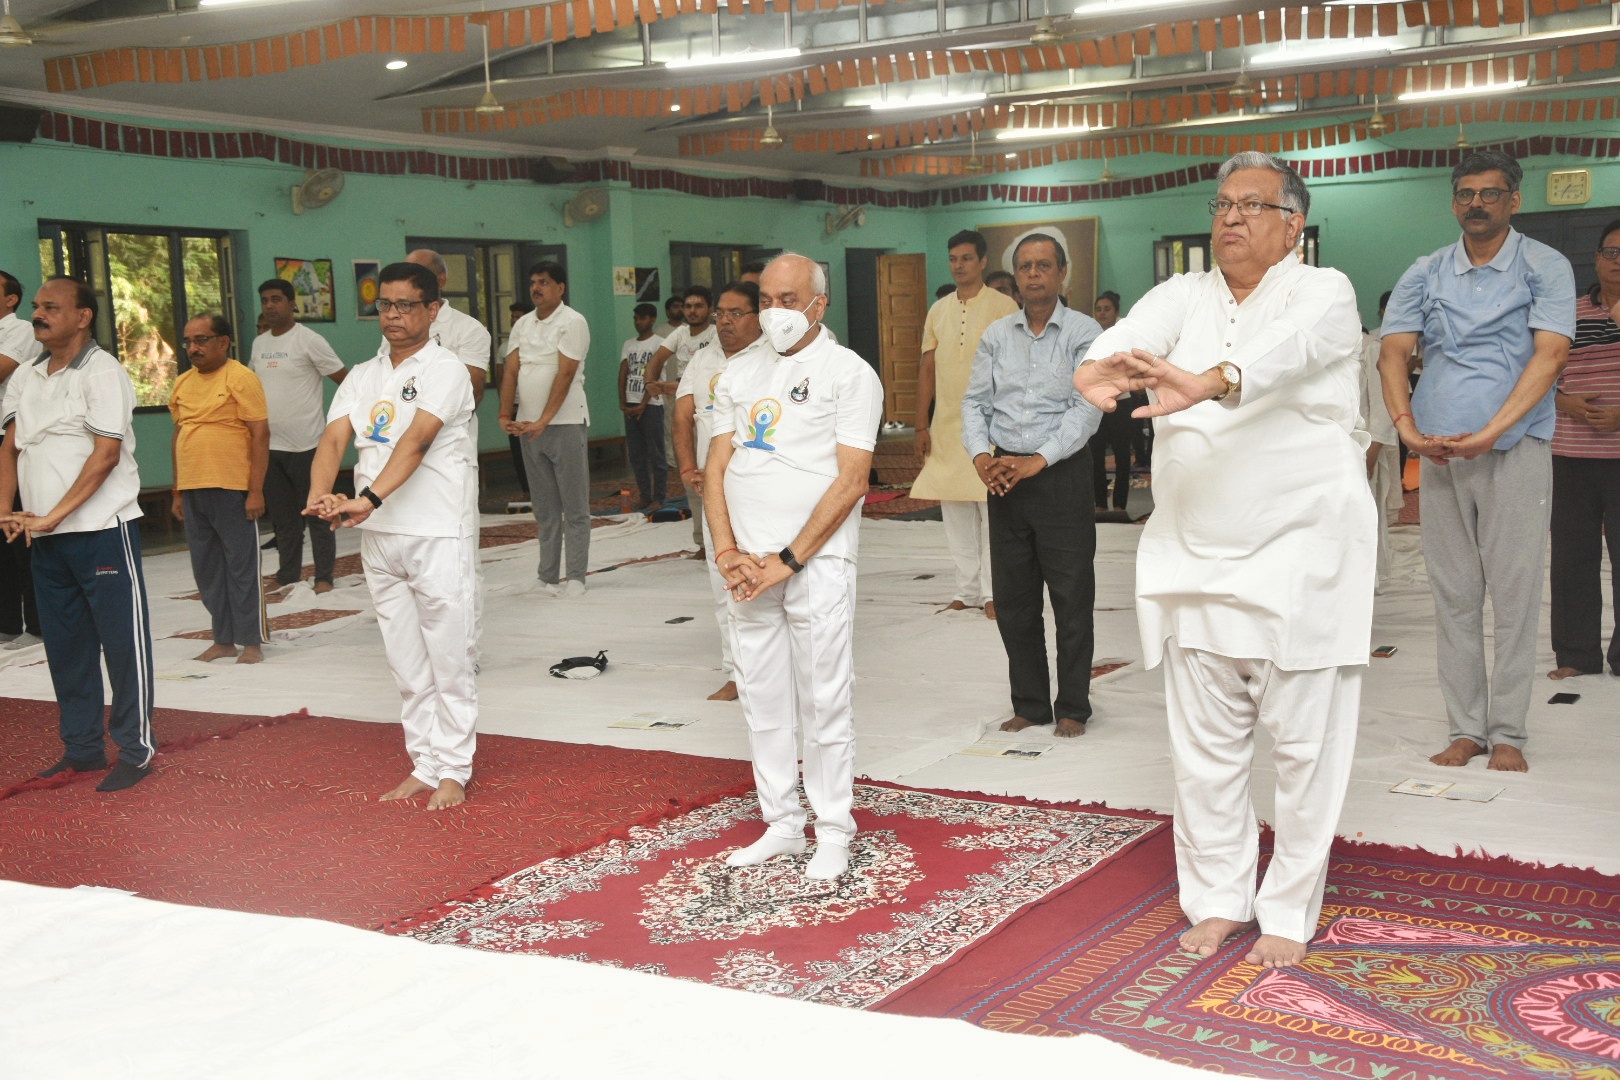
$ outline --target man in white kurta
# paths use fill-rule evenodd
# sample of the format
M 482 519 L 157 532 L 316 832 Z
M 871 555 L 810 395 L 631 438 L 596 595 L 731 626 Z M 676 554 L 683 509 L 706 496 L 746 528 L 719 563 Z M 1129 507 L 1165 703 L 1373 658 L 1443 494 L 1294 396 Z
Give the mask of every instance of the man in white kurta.
M 716 309 L 718 340 L 695 353 L 678 383 L 672 415 L 677 462 L 683 484 L 701 498 L 704 470 L 713 433 L 717 382 L 732 362 L 755 356 L 774 356 L 774 351 L 762 334 L 758 319 L 758 286 L 750 282 L 737 282 L 721 291 Z M 730 627 L 731 600 L 724 578 L 712 561 L 707 562 L 720 635 L 722 662 L 727 681 L 708 700 L 737 700 L 738 694 Z M 700 514 L 704 550 L 712 550 L 706 519 Z
M 378 306 L 386 347 L 373 359 L 355 367 L 337 391 L 314 463 L 307 514 L 363 531 L 361 554 L 388 662 L 403 700 L 402 721 L 413 772 L 381 799 L 402 799 L 429 792 L 428 810 L 461 804 L 471 773 L 477 713 L 475 674 L 476 629 L 474 553 L 467 539 L 467 500 L 478 482 L 469 422 L 474 405 L 472 388 L 460 359 L 431 340 L 430 329 L 440 303 L 436 278 L 422 266 L 395 262 L 381 271 Z M 331 493 L 345 447 L 351 440 L 357 451 L 354 499 Z
M 1134 370 L 1156 394 L 1137 414 L 1155 417 L 1154 512 L 1143 532 L 1137 559 L 1138 616 L 1146 665 L 1163 663 L 1176 788 L 1175 833 L 1181 904 L 1193 926 L 1182 938 L 1184 949 L 1211 956 L 1231 934 L 1258 920 L 1261 935 L 1247 959 L 1271 968 L 1298 963 L 1317 928 L 1330 848 L 1348 780 L 1371 623 L 1376 527 L 1365 471 L 1365 434 L 1359 431 L 1360 334 L 1353 289 L 1342 273 L 1301 264 L 1292 253 L 1305 224 L 1309 197 L 1296 173 L 1267 154 L 1245 153 L 1226 162 L 1220 173 L 1211 237 L 1220 269 L 1175 277 L 1157 287 L 1093 344 L 1075 382 L 1094 404 L 1107 399 L 1096 390 L 1112 371 Z M 1268 729 L 1276 745 L 1275 850 L 1263 884 L 1256 894 L 1258 836 L 1249 785 L 1256 723 Z
M 760 322 L 775 352 L 733 361 L 716 385 L 714 425 L 705 478 L 705 506 L 717 564 L 733 594 L 731 623 L 740 697 L 749 731 L 756 786 L 767 831 L 758 841 L 729 855 L 728 865 L 745 866 L 804 851 L 806 815 L 798 795 L 799 730 L 802 725 L 804 790 L 816 817 L 816 850 L 805 872 L 810 879 L 834 880 L 847 870 L 855 827 L 852 815 L 854 769 L 852 611 L 859 521 L 884 396 L 878 376 L 860 356 L 828 340 L 820 323 L 827 306 L 825 275 L 817 263 L 789 252 L 768 263 L 760 284 Z
M 983 334 L 992 322 L 1019 310 L 1012 298 L 984 286 L 987 244 L 982 234 L 968 229 L 949 238 L 948 259 L 956 290 L 933 303 L 925 322 L 918 379 L 915 447 L 924 464 L 911 490 L 911 497 L 939 500 L 947 543 L 956 570 L 956 588 L 950 611 L 982 606 L 990 618 L 996 613 L 992 596 L 986 488 L 963 447 L 961 405 L 972 371 L 972 361 Z

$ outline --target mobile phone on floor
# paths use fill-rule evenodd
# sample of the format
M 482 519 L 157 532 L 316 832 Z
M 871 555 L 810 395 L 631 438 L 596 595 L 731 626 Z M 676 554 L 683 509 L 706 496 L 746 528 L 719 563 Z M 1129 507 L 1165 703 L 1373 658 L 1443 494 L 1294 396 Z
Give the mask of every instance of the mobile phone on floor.
M 1382 645 L 1373 649 L 1371 655 L 1376 658 L 1388 658 L 1394 655 L 1398 651 L 1398 647 L 1393 645 Z
M 1560 692 L 1553 695 L 1549 700 L 1548 704 L 1574 704 L 1580 700 L 1581 695 L 1577 693 L 1565 692 Z

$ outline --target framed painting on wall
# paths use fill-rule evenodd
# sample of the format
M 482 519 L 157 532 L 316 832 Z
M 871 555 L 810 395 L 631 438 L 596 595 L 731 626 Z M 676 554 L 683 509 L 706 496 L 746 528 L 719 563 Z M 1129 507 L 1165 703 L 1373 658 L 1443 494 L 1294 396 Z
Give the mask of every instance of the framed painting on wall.
M 276 275 L 292 285 L 294 292 L 295 319 L 300 322 L 336 322 L 333 283 L 333 264 L 331 259 L 302 259 L 277 257 L 275 261 Z
M 1100 218 L 1091 217 L 1064 220 L 1007 224 L 981 225 L 976 228 L 987 240 L 987 270 L 1001 269 L 1013 273 L 1012 252 L 1017 243 L 1030 233 L 1042 232 L 1056 236 L 1065 249 L 1069 268 L 1064 295 L 1070 308 L 1087 314 L 1091 313 L 1097 291 L 1097 247 Z
M 379 293 L 380 260 L 353 260 L 353 268 L 356 296 L 356 318 L 362 320 L 374 320 L 379 318 L 376 303 Z

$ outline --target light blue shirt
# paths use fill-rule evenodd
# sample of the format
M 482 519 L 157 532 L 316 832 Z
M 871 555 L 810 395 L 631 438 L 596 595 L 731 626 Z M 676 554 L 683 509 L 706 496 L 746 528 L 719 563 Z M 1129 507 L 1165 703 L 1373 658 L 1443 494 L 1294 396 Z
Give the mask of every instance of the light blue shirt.
M 1092 318 L 1059 304 L 1039 336 L 1032 334 L 1023 310 L 994 321 L 983 334 L 972 362 L 972 371 L 962 406 L 963 443 L 971 459 L 996 447 L 1017 454 L 1040 454 L 1050 466 L 1074 454 L 1097 431 L 1102 412 L 1083 398 L 1074 386 L 1075 369 L 1102 328 Z
M 1506 242 L 1490 262 L 1478 267 L 1471 264 L 1463 239 L 1416 261 L 1396 284 L 1386 311 L 1381 334 L 1420 333 L 1424 349 L 1422 374 L 1412 401 L 1413 420 L 1422 433 L 1441 436 L 1473 433 L 1485 427 L 1503 405 L 1534 353 L 1534 331 L 1545 330 L 1573 339 L 1575 331 L 1575 295 L 1573 273 L 1568 260 L 1556 250 L 1510 229 Z M 1497 450 L 1508 450 L 1526 436 L 1550 441 L 1555 427 L 1554 391 L 1552 389 L 1492 446 Z

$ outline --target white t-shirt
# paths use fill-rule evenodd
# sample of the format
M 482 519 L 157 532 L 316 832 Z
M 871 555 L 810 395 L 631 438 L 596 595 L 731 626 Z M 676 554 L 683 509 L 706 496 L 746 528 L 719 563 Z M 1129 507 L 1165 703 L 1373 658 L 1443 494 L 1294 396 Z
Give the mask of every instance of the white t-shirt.
M 659 345 L 668 349 L 674 354 L 667 358 L 660 373 L 660 382 L 679 382 L 684 374 L 686 367 L 698 350 L 717 340 L 717 328 L 712 323 L 694 336 L 687 325 L 667 336 Z M 668 395 L 662 395 L 653 403 L 663 405 L 672 404 L 673 399 Z
M 630 338 L 624 342 L 621 352 L 621 359 L 627 368 L 624 394 L 626 403 L 633 405 L 641 403 L 645 396 L 645 371 L 648 363 L 663 343 L 655 334 L 644 339 Z
M 8 357 L 20 365 L 37 357 L 42 348 L 35 338 L 32 323 L 12 313 L 0 319 L 0 356 Z M 0 387 L 4 387 L 4 380 L 0 380 Z
M 467 367 L 488 373 L 490 366 L 490 349 L 493 335 L 475 318 L 453 307 L 446 300 L 441 306 L 430 330 L 433 340 L 456 355 Z
M 322 379 L 344 369 L 342 361 L 324 338 L 306 326 L 296 323 L 286 333 L 279 335 L 268 333 L 258 335 L 252 343 L 250 366 L 263 385 L 269 419 L 271 450 L 299 452 L 314 449 L 325 427 L 324 418 Z
M 516 421 L 531 422 L 539 419 L 549 400 L 558 368 L 558 354 L 580 362 L 563 403 L 551 421 L 552 425 L 589 423 L 589 417 L 584 388 L 584 368 L 590 342 L 589 326 L 582 315 L 564 303 L 560 305 L 542 321 L 533 310 L 521 317 L 513 326 L 511 342 L 519 358 Z
M 50 512 L 77 480 L 94 447 L 96 435 L 121 440 L 119 459 L 106 479 L 86 501 L 58 525 L 54 534 L 100 531 L 142 516 L 137 503 L 140 487 L 132 419 L 136 397 L 131 381 L 119 362 L 92 342 L 60 372 L 48 376 L 49 354 L 22 364 L 9 380 L 0 414 L 0 429 L 9 424 L 18 449 L 18 479 L 23 509 L 42 515 Z
M 394 366 L 386 348 L 371 360 L 355 367 L 339 387 L 328 414 L 328 422 L 347 418 L 353 427 L 359 459 L 353 474 L 357 491 L 371 484 L 383 470 L 399 438 L 408 430 L 419 408 L 439 418 L 443 424 L 416 470 L 359 527 L 389 533 L 417 536 L 467 537 L 471 526 L 466 509 L 475 497 L 477 482 L 476 454 L 469 423 L 473 410 L 472 390 L 465 366 L 455 354 L 429 340 L 418 352 Z
M 733 362 L 757 355 L 773 357 L 777 354 L 763 333 L 756 340 L 728 357 L 717 340 L 696 353 L 682 375 L 676 395 L 677 407 L 680 398 L 692 396 L 694 405 L 694 429 L 696 464 L 699 469 L 704 468 L 714 432 L 716 389 L 720 376 Z
M 772 351 L 732 360 L 716 385 L 713 434 L 731 434 L 734 451 L 725 476 L 725 495 L 738 547 L 756 554 L 775 553 L 792 543 L 838 474 L 837 446 L 872 451 L 883 408 L 883 388 L 875 371 L 854 352 L 833 343 L 823 334 L 793 356 L 778 356 Z M 860 512 L 858 504 L 814 557 L 831 556 L 855 560 Z

